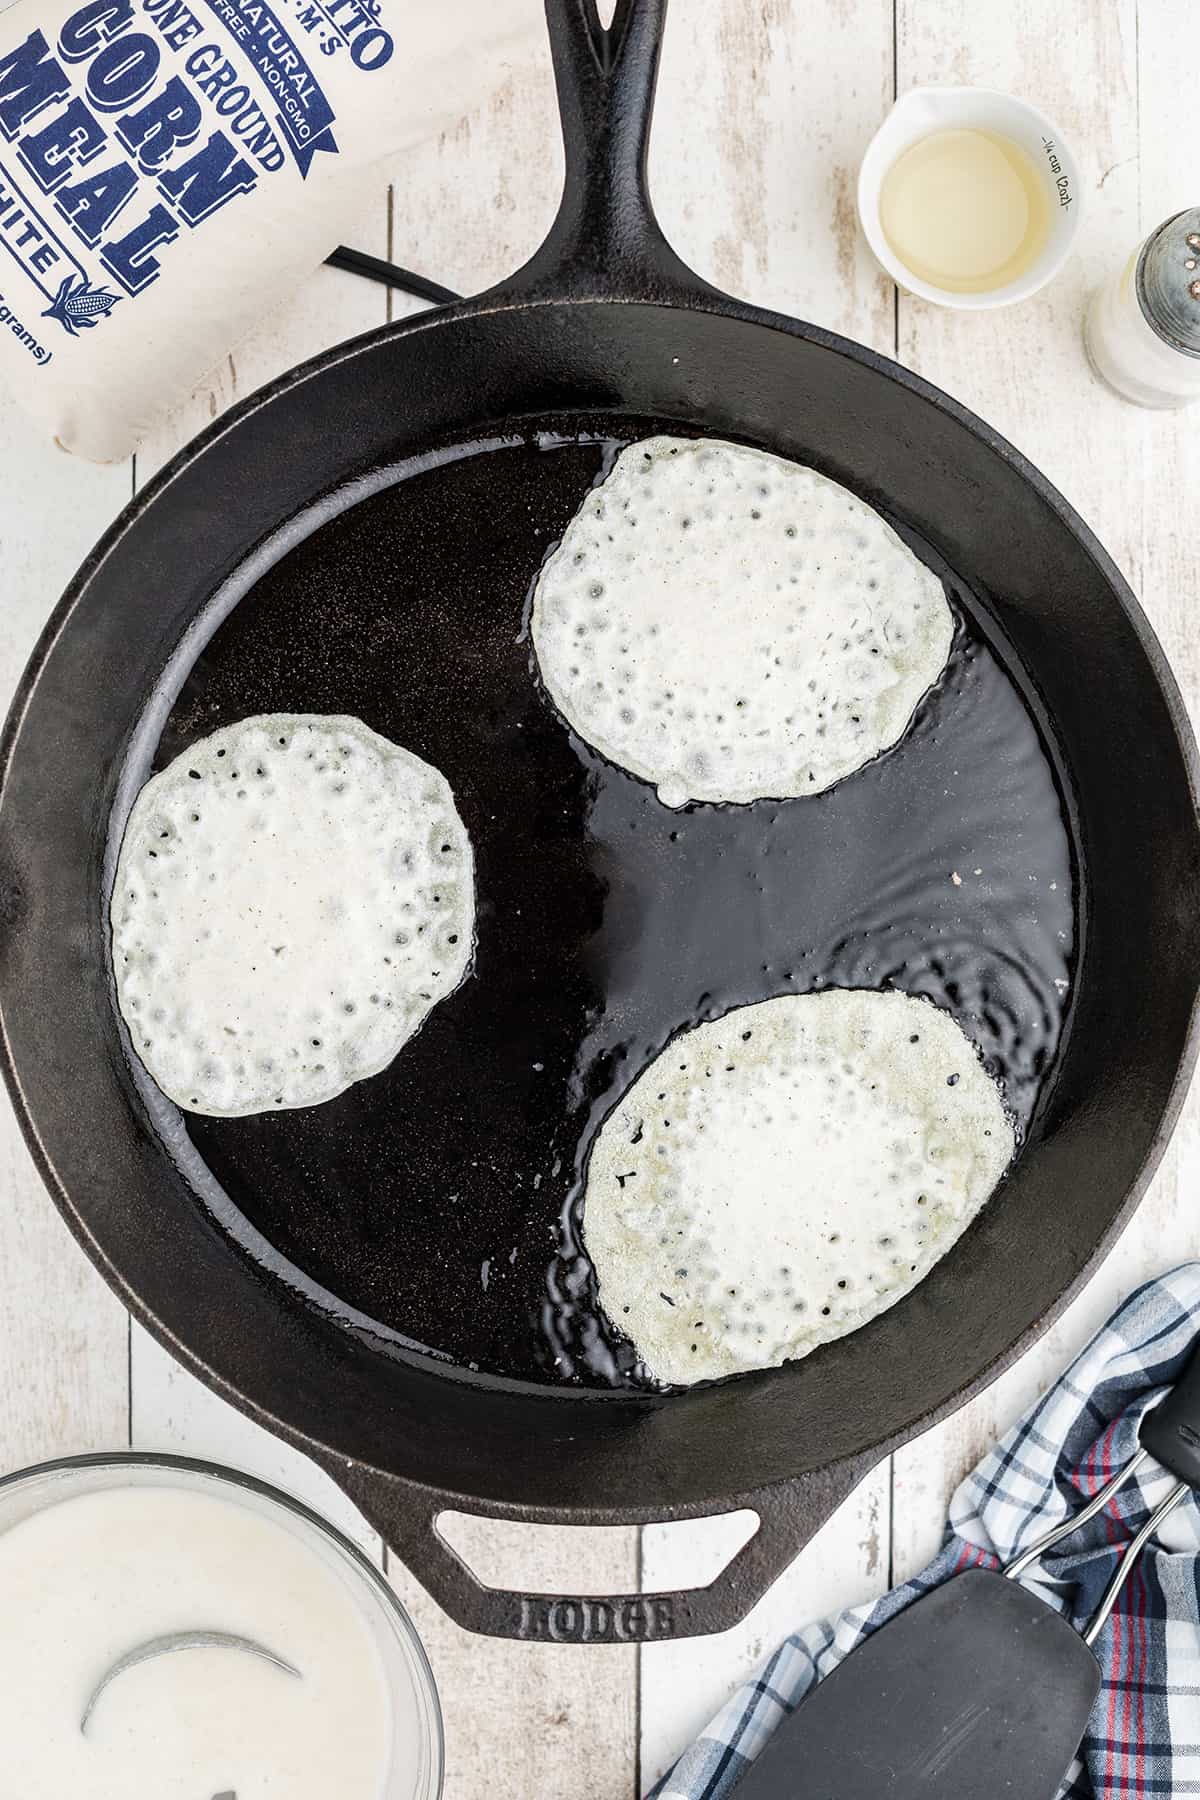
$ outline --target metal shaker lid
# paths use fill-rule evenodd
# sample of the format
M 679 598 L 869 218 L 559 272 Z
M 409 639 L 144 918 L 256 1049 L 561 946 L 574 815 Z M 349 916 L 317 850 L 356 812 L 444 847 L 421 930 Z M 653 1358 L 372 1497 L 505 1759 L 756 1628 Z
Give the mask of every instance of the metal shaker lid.
M 1136 271 L 1135 286 L 1140 309 L 1155 333 L 1178 352 L 1200 358 L 1200 206 L 1177 213 L 1151 234 L 1141 250 Z

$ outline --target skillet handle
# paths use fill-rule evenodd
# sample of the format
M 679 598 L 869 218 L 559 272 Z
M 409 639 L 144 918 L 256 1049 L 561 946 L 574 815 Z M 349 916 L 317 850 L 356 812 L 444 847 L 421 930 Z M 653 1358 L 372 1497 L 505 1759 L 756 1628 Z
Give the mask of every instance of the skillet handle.
M 729 1510 L 748 1508 L 759 1516 L 758 1530 L 706 1588 L 600 1596 L 526 1593 L 496 1588 L 483 1584 L 437 1529 L 441 1512 L 467 1510 L 460 1496 L 435 1491 L 365 1465 L 321 1458 L 329 1472 L 439 1605 L 461 1628 L 490 1637 L 569 1644 L 662 1641 L 725 1631 L 739 1622 L 790 1564 L 802 1548 L 869 1471 L 875 1459 L 870 1456 L 770 1488 L 729 1499 Z M 492 1517 L 539 1523 L 555 1522 L 531 1509 L 471 1504 L 469 1510 Z
M 545 0 L 565 150 L 565 181 L 559 210 L 544 245 L 499 291 L 504 299 L 565 298 L 690 301 L 716 292 L 689 269 L 668 244 L 655 218 L 647 186 L 647 154 L 667 0 L 618 0 L 610 27 L 600 25 L 595 0 Z

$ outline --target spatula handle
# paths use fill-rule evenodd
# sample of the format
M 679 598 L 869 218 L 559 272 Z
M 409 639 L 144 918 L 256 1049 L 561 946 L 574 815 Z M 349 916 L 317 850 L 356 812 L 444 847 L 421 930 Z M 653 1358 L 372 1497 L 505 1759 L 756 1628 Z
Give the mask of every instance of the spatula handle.
M 1200 1345 L 1197 1346 L 1178 1380 L 1162 1402 L 1143 1421 L 1139 1433 L 1141 1443 L 1158 1462 L 1193 1488 L 1200 1488 Z

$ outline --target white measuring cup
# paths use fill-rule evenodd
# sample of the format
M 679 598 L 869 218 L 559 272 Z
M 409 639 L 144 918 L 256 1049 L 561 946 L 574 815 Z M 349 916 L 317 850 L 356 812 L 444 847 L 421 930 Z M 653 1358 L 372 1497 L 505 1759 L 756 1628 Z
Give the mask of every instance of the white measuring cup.
M 870 142 L 860 166 L 857 198 L 860 220 L 868 243 L 878 263 L 904 290 L 943 306 L 971 310 L 993 308 L 1025 299 L 1043 287 L 1059 271 L 1074 242 L 1083 210 L 1082 184 L 1077 163 L 1054 122 L 1024 100 L 992 90 L 974 87 L 924 87 L 913 89 L 898 100 Z M 881 188 L 889 169 L 911 145 L 935 132 L 956 129 L 986 131 L 1011 140 L 1027 153 L 1048 194 L 1050 221 L 1046 241 L 1036 259 L 1013 280 L 982 292 L 951 291 L 920 278 L 895 254 L 883 230 L 879 209 Z

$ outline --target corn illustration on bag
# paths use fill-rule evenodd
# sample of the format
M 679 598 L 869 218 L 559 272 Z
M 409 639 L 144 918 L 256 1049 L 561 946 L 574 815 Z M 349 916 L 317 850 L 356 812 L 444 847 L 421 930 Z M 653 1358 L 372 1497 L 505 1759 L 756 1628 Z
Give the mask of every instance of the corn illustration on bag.
M 348 207 L 367 163 L 455 123 L 486 96 L 538 36 L 538 0 L 18 0 L 0 12 L 0 380 L 63 447 L 101 461 L 124 456 L 171 401 L 193 388 L 264 312 L 318 264 L 343 235 Z

